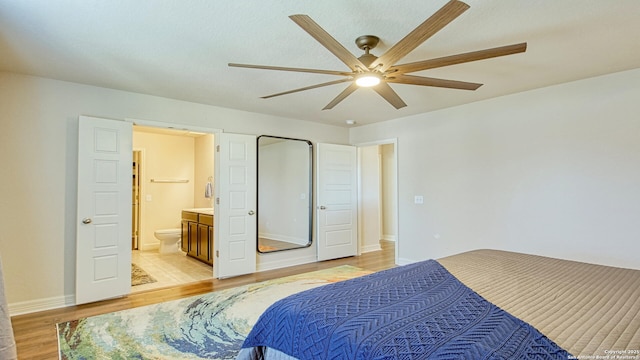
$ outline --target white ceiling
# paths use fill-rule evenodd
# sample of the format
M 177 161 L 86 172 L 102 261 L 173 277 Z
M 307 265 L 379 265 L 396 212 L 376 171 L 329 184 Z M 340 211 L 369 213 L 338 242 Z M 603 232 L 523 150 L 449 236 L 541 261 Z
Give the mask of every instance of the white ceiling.
M 485 84 L 476 91 L 457 90 L 397 84 L 390 84 L 408 105 L 398 111 L 370 89 L 360 89 L 331 110 L 320 110 L 348 85 L 340 84 L 268 99 L 262 96 L 337 79 L 336 76 L 227 67 L 229 62 L 348 71 L 347 67 L 287 17 L 293 14 L 307 14 L 356 56 L 362 54 L 353 41 L 360 35 L 371 34 L 381 37 L 381 42 L 372 54 L 381 54 L 445 4 L 447 0 L 348 0 L 239 0 L 233 1 L 188 0 L 0 0 L 0 71 L 8 71 L 249 111 L 343 126 L 349 118 L 359 125 L 392 119 L 569 81 L 640 67 L 640 0 L 466 0 L 471 8 L 400 61 L 404 63 L 523 42 L 529 43 L 525 53 L 424 71 L 413 74 Z

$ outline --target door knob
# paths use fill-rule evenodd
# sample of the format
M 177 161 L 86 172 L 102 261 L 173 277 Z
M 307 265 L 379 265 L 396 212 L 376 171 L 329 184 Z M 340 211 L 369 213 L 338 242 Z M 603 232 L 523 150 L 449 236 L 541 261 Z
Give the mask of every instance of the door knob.
M 320 210 L 324 210 L 327 208 L 324 206 L 320 206 L 319 208 Z
M 93 221 L 89 218 L 84 218 L 82 221 L 83 224 L 89 224 Z
M 248 215 L 253 215 L 256 213 L 252 210 L 251 209 L 248 213 Z

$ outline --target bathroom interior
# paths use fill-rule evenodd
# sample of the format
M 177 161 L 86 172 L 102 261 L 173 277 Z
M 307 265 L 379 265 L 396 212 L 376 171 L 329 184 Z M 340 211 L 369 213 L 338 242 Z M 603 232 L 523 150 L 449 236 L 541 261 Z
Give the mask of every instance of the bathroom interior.
M 139 126 L 134 126 L 133 141 L 132 247 L 132 263 L 143 270 L 148 276 L 143 276 L 141 281 L 132 281 L 132 292 L 136 292 L 156 288 L 176 285 L 211 278 L 213 274 L 212 257 L 189 252 L 188 236 L 182 237 L 183 228 L 186 236 L 191 225 L 194 234 L 203 234 L 213 247 L 213 211 L 214 135 L 184 130 L 178 130 Z M 183 221 L 183 212 L 186 217 L 196 216 Z M 204 225 L 198 223 L 199 215 Z M 132 269 L 133 275 L 138 273 Z
M 139 269 L 132 268 L 132 292 L 177 285 L 211 278 L 213 274 L 214 245 L 213 216 L 213 191 L 215 140 L 213 134 L 189 131 L 140 126 L 135 125 L 133 130 L 132 263 L 149 275 L 139 282 Z M 312 146 L 310 141 L 262 135 L 257 137 L 258 153 L 258 253 L 263 254 L 311 246 L 312 168 Z

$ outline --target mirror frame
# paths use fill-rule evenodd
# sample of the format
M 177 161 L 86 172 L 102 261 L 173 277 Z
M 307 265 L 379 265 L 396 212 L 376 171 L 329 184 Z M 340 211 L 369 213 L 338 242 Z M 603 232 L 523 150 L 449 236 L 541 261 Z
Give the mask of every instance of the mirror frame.
M 313 204 L 314 200 L 313 187 L 313 143 L 309 140 L 269 135 L 261 135 L 256 138 L 257 167 L 256 172 L 257 176 L 256 199 L 257 204 L 256 209 L 257 220 L 256 223 L 256 250 L 258 254 L 266 254 L 311 247 L 313 243 Z M 308 205 L 308 240 L 306 244 L 288 248 L 265 251 L 260 251 L 259 223 L 260 225 L 260 189 L 259 191 L 260 185 L 260 138 L 266 138 L 304 142 L 308 145 L 308 168 Z

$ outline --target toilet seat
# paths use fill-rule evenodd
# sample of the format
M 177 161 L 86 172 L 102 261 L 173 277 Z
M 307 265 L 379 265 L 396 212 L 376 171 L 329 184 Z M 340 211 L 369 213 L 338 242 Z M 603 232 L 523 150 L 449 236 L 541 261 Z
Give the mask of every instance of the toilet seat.
M 160 229 L 155 231 L 156 234 L 164 235 L 165 234 L 169 234 L 180 233 L 182 229 L 178 228 L 172 228 L 170 229 Z

